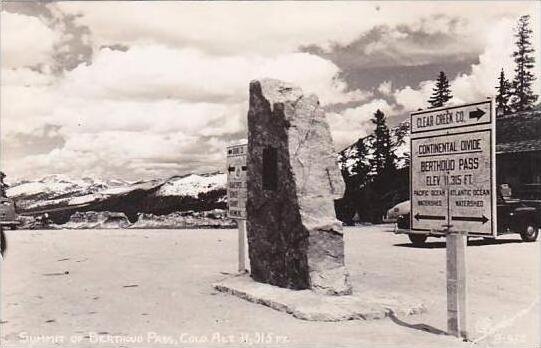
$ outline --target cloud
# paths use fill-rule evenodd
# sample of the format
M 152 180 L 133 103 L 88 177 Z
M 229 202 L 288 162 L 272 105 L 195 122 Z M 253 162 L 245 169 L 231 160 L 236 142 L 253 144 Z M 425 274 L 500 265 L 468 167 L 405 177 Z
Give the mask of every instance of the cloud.
M 485 50 L 488 40 L 499 40 L 499 36 L 494 36 L 494 26 L 503 21 L 516 21 L 520 15 L 531 13 L 534 27 L 539 28 L 538 14 L 541 9 L 539 2 L 499 2 L 497 6 L 487 6 L 479 2 L 462 3 L 458 6 L 452 2 L 440 2 L 425 6 L 410 3 L 392 2 L 381 6 L 386 12 L 385 19 L 359 32 L 353 40 L 342 40 L 327 46 L 310 45 L 301 47 L 303 51 L 321 55 L 336 64 L 343 72 L 341 76 L 350 87 L 365 90 L 377 89 L 380 84 L 387 80 L 392 81 L 395 88 L 401 89 L 407 86 L 414 88 L 421 82 L 431 80 L 441 71 L 445 71 L 451 80 L 462 74 L 470 75 L 472 66 L 479 63 L 479 57 Z
M 8 102 L 1 106 L 8 130 L 22 131 L 28 122 L 58 124 L 75 132 L 97 132 L 108 129 L 127 129 L 134 130 L 151 129 L 157 132 L 182 130 L 210 134 L 211 130 L 204 128 L 213 122 L 227 127 L 226 119 L 233 119 L 246 112 L 249 80 L 261 77 L 273 77 L 293 82 L 304 88 L 306 93 L 316 93 L 323 104 L 363 100 L 367 96 L 361 91 L 346 91 L 348 86 L 337 78 L 338 68 L 323 58 L 305 53 L 292 53 L 269 57 L 252 57 L 232 56 L 213 58 L 195 50 L 179 50 L 158 46 L 133 46 L 126 52 L 104 48 L 96 55 L 92 65 L 83 64 L 59 78 L 27 69 L 9 70 L 3 71 L 2 95 Z
M 377 90 L 382 94 L 386 96 L 387 96 L 391 95 L 392 89 L 392 82 L 390 81 L 384 81 L 378 86 Z
M 328 51 L 316 46 L 304 47 L 304 51 L 320 55 L 334 62 L 343 72 L 341 76 L 352 88 L 371 89 L 377 89 L 386 81 L 391 81 L 396 88 L 402 88 L 408 85 L 414 85 L 431 77 L 441 70 L 445 70 L 453 76 L 468 69 L 472 63 L 476 62 L 482 46 L 476 34 L 468 31 L 468 22 L 463 18 L 444 15 L 435 15 L 425 18 L 421 18 L 416 22 L 392 26 L 388 24 L 379 25 L 361 34 L 357 39 L 345 45 L 334 44 Z
M 139 179 L 189 172 L 222 169 L 225 146 L 246 137 L 246 117 L 249 80 L 263 77 L 273 77 L 297 84 L 307 93 L 316 93 L 327 110 L 332 110 L 328 117 L 338 150 L 372 130 L 370 119 L 378 107 L 390 118 L 425 104 L 438 71 L 445 70 L 451 79 L 456 101 L 485 95 L 498 75 L 491 76 L 499 63 L 493 63 L 502 50 L 500 20 L 515 21 L 515 16 L 539 8 L 539 4 L 499 2 L 497 6 L 467 3 L 438 3 L 434 5 L 386 2 L 376 5 L 366 2 L 328 3 L 324 2 L 204 3 L 174 2 L 62 2 L 36 5 L 7 4 L 10 13 L 2 12 L 3 59 L 2 74 L 2 139 L 13 144 L 2 149 L 2 166 L 23 177 L 56 172 L 78 175 L 91 174 Z M 24 68 L 39 65 L 39 69 Z
M 515 74 L 514 70 L 515 66 L 512 55 L 513 51 L 516 50 L 516 46 L 508 44 L 515 41 L 514 30 L 517 20 L 503 19 L 498 22 L 494 23 L 486 33 L 486 40 L 487 44 L 485 50 L 479 57 L 479 63 L 472 66 L 472 71 L 470 75 L 462 74 L 450 83 L 454 96 L 454 103 L 460 103 L 469 102 L 495 96 L 496 92 L 497 79 L 502 68 L 503 68 L 507 78 L 511 81 Z M 537 63 L 534 73 L 538 79 L 534 82 L 533 89 L 539 91 L 541 86 L 539 80 L 540 78 L 541 48 L 536 45 L 540 40 L 538 31 L 534 31 L 534 35 L 532 42 L 536 50 L 535 54 Z M 536 22 L 532 23 L 535 29 Z
M 340 150 L 356 141 L 361 137 L 368 135 L 373 130 L 374 126 L 371 121 L 375 112 L 379 109 L 387 116 L 391 115 L 394 111 L 395 107 L 383 99 L 373 99 L 373 100 L 354 108 L 350 108 L 346 109 L 340 113 L 328 113 L 327 117 L 331 130 L 336 149 Z
M 24 51 L 27 56 L 33 52 L 27 50 L 27 46 L 36 44 L 40 45 L 49 44 L 47 51 L 47 61 L 39 60 L 39 56 L 35 56 L 37 64 L 24 65 L 20 66 L 33 66 L 48 72 L 52 72 L 57 75 L 61 74 L 66 70 L 70 70 L 82 63 L 89 63 L 92 55 L 92 49 L 89 28 L 75 23 L 77 16 L 72 14 L 67 14 L 60 10 L 55 3 L 33 2 L 4 2 L 2 8 L 2 15 L 8 17 L 17 16 L 26 18 L 31 21 L 39 20 L 40 26 L 29 26 L 25 23 L 19 23 L 25 26 L 25 30 L 31 32 L 27 39 L 33 43 L 18 41 L 14 42 L 11 51 Z M 9 26 L 2 37 L 19 38 L 19 33 L 13 35 L 11 30 L 18 30 Z M 51 45 L 50 40 L 43 40 L 42 36 L 48 33 L 54 35 L 54 41 Z
M 390 28 L 399 25 L 413 25 L 420 30 L 430 33 L 444 33 L 449 27 L 449 18 L 463 18 L 474 26 L 483 27 L 494 19 L 510 13 L 520 14 L 526 8 L 536 6 L 528 1 L 498 2 L 498 6 L 488 6 L 484 3 L 474 2 L 461 2 L 459 6 L 451 2 L 439 2 L 428 5 L 414 2 L 388 2 L 375 4 L 370 2 L 259 2 L 244 3 L 226 2 L 116 2 L 107 3 L 61 2 L 50 6 L 56 6 L 65 13 L 78 15 L 77 23 L 88 27 L 92 32 L 96 45 L 124 43 L 128 45 L 161 43 L 173 47 L 193 47 L 209 53 L 228 55 L 243 51 L 249 54 L 274 54 L 285 51 L 290 52 L 302 45 L 316 45 L 326 49 L 334 44 L 347 45 L 371 28 L 386 23 Z M 427 22 L 419 22 L 419 18 L 425 18 Z M 459 26 L 461 22 L 455 20 L 454 24 Z
M 183 134 L 171 134 L 167 137 L 148 131 L 142 132 L 120 131 L 106 131 L 99 133 L 87 133 L 69 136 L 64 145 L 45 154 L 32 154 L 15 163 L 15 167 L 9 168 L 16 173 L 22 173 L 22 177 L 30 177 L 41 176 L 45 173 L 62 173 L 75 176 L 85 176 L 90 175 L 108 177 L 122 177 L 132 179 L 163 177 L 175 173 L 182 173 L 194 171 L 199 172 L 218 169 L 216 163 L 225 162 L 225 143 L 201 139 L 196 136 L 187 137 Z
M 337 77 L 340 71 L 333 63 L 318 56 L 306 53 L 288 53 L 272 56 L 246 56 L 236 55 L 216 57 L 194 49 L 174 49 L 160 45 L 138 45 L 130 47 L 127 51 L 112 50 L 108 48 L 101 49 L 95 56 L 91 65 L 80 65 L 67 76 L 63 87 L 68 94 L 72 91 L 93 98 L 124 99 L 150 99 L 171 98 L 189 102 L 210 102 L 236 103 L 247 100 L 247 85 L 250 80 L 263 77 L 271 77 L 293 82 L 308 91 L 316 93 L 324 104 L 345 102 L 361 99 L 365 96 L 359 91 L 347 91 L 347 85 Z
M 90 27 L 98 45 L 122 43 L 130 45 L 145 44 L 164 44 L 171 47 L 183 47 L 190 46 L 211 53 L 222 55 L 235 54 L 242 51 L 259 54 L 274 54 L 278 52 L 293 51 L 302 43 L 317 42 L 323 44 L 344 35 L 348 35 L 344 29 L 341 33 L 326 31 L 330 26 L 336 22 L 338 10 L 324 3 L 305 6 L 299 4 L 283 3 L 279 6 L 268 3 L 184 3 L 172 2 L 150 3 L 141 2 L 136 4 L 132 3 L 91 4 L 60 3 L 59 7 L 65 12 L 81 15 L 77 23 Z M 352 27 L 358 21 L 353 18 L 345 19 L 344 28 Z M 355 9 L 360 6 L 343 4 L 342 9 L 347 8 Z M 121 28 L 130 28 L 130 30 L 118 30 Z
M 20 137 L 49 125 L 58 126 L 59 137 L 49 153 L 36 153 L 30 146 L 22 161 L 8 155 L 4 160 L 14 169 L 28 175 L 36 172 L 32 167 L 49 172 L 93 173 L 99 175 L 108 171 L 118 176 L 123 169 L 129 176 L 166 175 L 204 168 L 218 169 L 223 150 L 228 143 L 245 137 L 249 80 L 261 77 L 272 77 L 293 82 L 304 88 L 306 93 L 316 93 L 323 104 L 344 103 L 366 99 L 367 95 L 360 91 L 347 91 L 347 85 L 337 77 L 339 70 L 334 64 L 318 56 L 305 53 L 289 53 L 272 56 L 212 56 L 194 49 L 176 49 L 159 45 L 135 45 L 126 50 L 115 50 L 105 47 L 96 53 L 90 65 L 83 64 L 59 77 L 27 69 L 7 70 L 2 85 L 2 97 L 10 102 L 2 104 L 2 113 L 6 121 L 2 130 L 3 135 Z M 169 165 L 160 165 L 166 160 Z
M 42 73 L 38 71 L 26 68 L 12 69 L 6 69 L 2 68 L 1 75 L 2 79 L 0 89 L 0 93 L 2 101 L 0 105 L 0 112 L 2 119 L 1 135 L 3 140 L 10 133 L 30 133 L 38 125 L 42 126 L 47 123 L 45 118 L 55 106 L 57 102 L 57 95 L 55 91 L 57 80 L 54 76 Z
M 13 68 L 43 66 L 50 66 L 53 62 L 54 45 L 59 40 L 60 36 L 58 33 L 52 30 L 44 23 L 39 18 L 30 16 L 2 11 L 1 14 L 1 50 L 2 68 Z
M 397 90 L 394 94 L 395 99 L 398 105 L 402 107 L 406 112 L 414 111 L 420 108 L 426 108 L 427 102 L 433 91 L 433 88 L 435 84 L 435 81 L 424 81 L 419 84 L 419 89 L 413 89 L 412 87 L 408 86 L 402 89 Z
M 43 127 L 26 129 L 28 130 L 24 133 L 17 132 L 8 134 L 6 137 L 3 137 L 3 154 L 10 157 L 6 160 L 10 161 L 29 154 L 45 154 L 56 148 L 61 148 L 64 144 L 64 140 L 59 133 L 60 126 L 45 124 Z
M 504 18 L 492 24 L 486 31 L 484 39 L 485 45 L 484 51 L 479 56 L 479 63 L 470 65 L 470 73 L 460 74 L 454 78 L 450 77 L 450 87 L 454 98 L 448 104 L 453 105 L 483 100 L 489 97 L 494 97 L 496 93 L 495 87 L 502 67 L 508 79 L 513 80 L 515 64 L 512 57 L 512 52 L 517 48 L 509 43 L 514 43 L 514 28 L 517 20 Z M 413 111 L 419 108 L 424 108 L 428 105 L 427 101 L 432 93 L 432 88 L 436 85 L 434 80 L 421 81 L 415 89 L 410 86 L 394 91 L 394 96 L 397 103 L 407 111 Z M 540 82 L 539 63 L 535 72 L 537 79 L 534 83 L 534 90 L 540 90 Z M 541 52 L 538 48 L 535 53 L 537 62 L 541 62 Z M 538 38 L 535 33 L 532 42 L 539 42 Z M 539 25 L 534 22 L 533 26 Z
M 279 4 L 267 3 L 222 3 L 218 2 L 210 3 L 171 2 L 151 3 L 144 2 L 134 3 L 124 3 L 118 2 L 107 4 L 94 3 L 91 7 L 86 4 L 68 3 L 57 4 L 65 13 L 79 14 L 78 23 L 90 27 L 98 45 L 124 43 L 129 45 L 161 43 L 171 47 L 184 47 L 189 46 L 218 55 L 231 55 L 243 51 L 249 54 L 272 54 L 295 51 L 300 45 L 314 43 L 325 46 L 332 42 L 352 40 L 358 33 L 360 28 L 369 28 L 370 24 L 358 20 L 358 16 L 344 16 L 344 13 L 362 13 L 368 16 L 377 12 L 373 6 L 367 4 L 341 3 L 339 7 L 326 3 L 314 3 L 308 4 L 283 2 Z M 336 25 L 340 25 L 341 30 L 336 30 Z M 121 28 L 130 28 L 130 30 L 118 30 Z M 113 13 L 115 20 L 110 20 Z

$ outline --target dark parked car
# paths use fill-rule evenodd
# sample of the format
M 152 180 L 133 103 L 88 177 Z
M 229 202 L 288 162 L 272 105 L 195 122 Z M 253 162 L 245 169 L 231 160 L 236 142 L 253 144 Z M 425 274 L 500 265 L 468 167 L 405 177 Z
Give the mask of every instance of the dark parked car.
M 15 228 L 22 223 L 18 219 L 18 215 L 16 212 L 16 207 L 14 201 L 11 199 L 3 197 L 0 197 L 0 225 L 13 229 L 17 229 Z
M 499 192 L 497 202 L 497 235 L 512 234 L 520 234 L 522 240 L 526 242 L 533 242 L 537 240 L 541 223 L 541 211 L 535 206 L 529 202 L 516 198 L 512 198 L 510 189 L 505 183 L 499 187 Z M 409 212 L 398 217 L 395 232 L 398 234 L 403 233 L 407 234 L 411 242 L 415 245 L 422 245 L 429 236 L 434 237 L 442 237 L 442 235 L 438 235 L 419 233 L 410 230 L 410 212 Z

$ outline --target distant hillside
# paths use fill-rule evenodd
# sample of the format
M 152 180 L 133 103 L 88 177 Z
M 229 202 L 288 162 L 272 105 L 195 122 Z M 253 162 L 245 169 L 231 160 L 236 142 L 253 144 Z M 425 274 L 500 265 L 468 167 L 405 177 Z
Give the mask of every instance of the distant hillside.
M 15 183 L 7 190 L 7 195 L 15 200 L 20 214 L 27 215 L 39 215 L 47 212 L 55 223 L 63 223 L 69 220 L 70 216 L 76 212 L 97 211 L 121 212 L 125 214 L 131 222 L 135 222 L 140 213 L 164 215 L 180 211 L 204 211 L 226 208 L 226 174 L 217 172 L 206 174 L 193 174 L 182 176 L 176 176 L 166 179 L 132 182 L 121 180 L 104 180 L 92 178 L 75 179 L 62 175 L 50 175 L 34 181 L 23 181 Z
M 360 138 L 354 143 L 339 152 L 339 163 L 342 170 L 345 170 L 352 175 L 354 168 L 362 167 L 366 168 L 367 176 L 376 175 L 371 162 L 373 159 L 375 136 L 371 134 L 367 136 Z M 397 167 L 402 168 L 409 165 L 410 150 L 409 146 L 410 136 L 409 131 L 410 125 L 409 119 L 402 122 L 398 125 L 390 129 L 391 139 L 394 145 L 394 152 L 397 158 Z
M 397 171 L 395 176 L 389 184 L 382 188 L 376 188 L 377 175 L 373 161 L 375 148 L 375 136 L 372 134 L 362 138 L 346 148 L 339 153 L 339 163 L 346 186 L 346 192 L 343 199 L 336 201 L 337 217 L 347 223 L 351 223 L 355 216 L 362 221 L 378 222 L 387 209 L 399 202 L 407 199 L 408 183 L 408 175 L 410 155 L 409 143 L 410 139 L 409 132 L 410 125 L 408 119 L 397 126 L 390 129 L 392 148 L 396 157 L 396 162 Z

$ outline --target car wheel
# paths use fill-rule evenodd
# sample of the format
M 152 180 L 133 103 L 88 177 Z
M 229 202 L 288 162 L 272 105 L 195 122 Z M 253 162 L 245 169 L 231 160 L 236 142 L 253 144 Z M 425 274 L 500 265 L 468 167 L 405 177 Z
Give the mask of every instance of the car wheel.
M 422 246 L 425 244 L 427 237 L 427 235 L 423 234 L 408 234 L 408 236 L 411 242 L 414 246 Z
M 531 222 L 525 224 L 522 230 L 521 235 L 521 239 L 525 242 L 533 242 L 537 240 L 539 232 L 538 226 L 535 224 Z

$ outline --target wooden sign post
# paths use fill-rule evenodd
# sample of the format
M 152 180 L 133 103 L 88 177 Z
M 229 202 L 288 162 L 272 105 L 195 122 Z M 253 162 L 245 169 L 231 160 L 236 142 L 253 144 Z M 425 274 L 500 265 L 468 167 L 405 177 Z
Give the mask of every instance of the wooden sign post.
M 227 147 L 227 194 L 228 208 L 227 213 L 229 218 L 235 219 L 238 227 L 238 272 L 249 272 L 249 259 L 247 249 L 246 220 L 247 177 L 247 155 L 248 151 L 247 144 L 240 144 Z
M 450 335 L 467 338 L 466 317 L 466 252 L 467 236 L 496 237 L 496 231 L 495 134 L 494 103 L 491 99 L 481 102 L 463 105 L 431 109 L 411 113 L 411 138 L 410 193 L 411 229 L 417 233 L 446 236 L 447 297 L 448 331 Z
M 467 334 L 466 315 L 467 311 L 466 302 L 466 251 L 467 237 L 465 234 L 449 232 L 446 237 L 446 252 L 447 260 L 446 264 L 447 270 L 447 325 L 449 334 L 458 337 L 467 338 Z
M 238 271 L 242 273 L 243 272 L 247 272 L 249 268 L 248 266 L 249 262 L 247 259 L 247 255 L 246 226 L 246 221 L 244 220 L 237 219 L 238 229 Z

